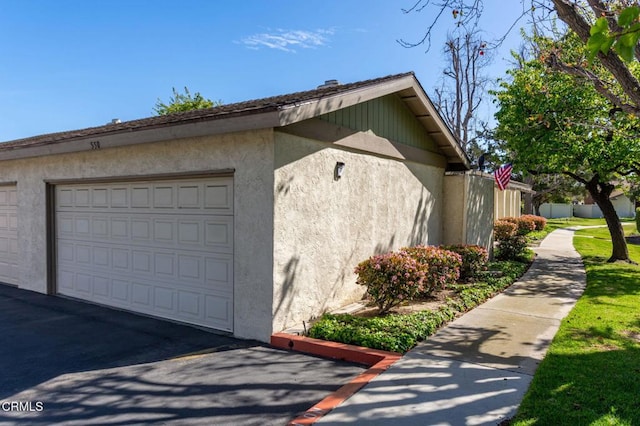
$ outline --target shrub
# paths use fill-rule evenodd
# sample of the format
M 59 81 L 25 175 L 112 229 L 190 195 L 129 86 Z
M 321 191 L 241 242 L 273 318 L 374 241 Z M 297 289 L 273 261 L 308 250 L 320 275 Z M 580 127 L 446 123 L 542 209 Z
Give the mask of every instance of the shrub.
M 356 283 L 367 287 L 367 293 L 379 309 L 380 313 L 385 313 L 405 300 L 411 300 L 422 292 L 428 270 L 426 265 L 418 262 L 406 252 L 399 251 L 380 255 L 373 256 L 362 262 L 355 268 L 355 272 L 358 276 Z
M 460 255 L 452 251 L 433 246 L 419 246 L 402 248 L 401 251 L 405 251 L 419 263 L 427 265 L 427 274 L 423 285 L 422 296 L 428 295 L 437 288 L 444 288 L 448 285 L 453 284 L 460 278 L 460 268 L 462 264 L 462 259 Z
M 504 217 L 499 220 L 510 222 L 515 224 L 517 228 L 516 230 L 517 234 L 522 235 L 526 235 L 532 232 L 536 229 L 536 222 L 528 215 L 518 217 Z
M 460 280 L 469 280 L 477 277 L 481 271 L 486 271 L 488 259 L 488 251 L 483 247 L 476 245 L 457 245 L 441 246 L 445 249 L 456 253 L 460 255 L 462 260 L 462 264 L 460 268 Z
M 500 260 L 520 260 L 526 253 L 528 240 L 522 235 L 515 235 L 498 241 L 498 245 L 495 256 Z
M 636 208 L 636 216 L 635 214 L 636 228 L 639 233 L 640 231 L 640 207 Z
M 517 226 L 515 223 L 501 219 L 494 222 L 494 237 L 496 241 L 501 241 L 514 236 L 517 230 Z
M 522 218 L 527 218 L 531 220 L 535 223 L 535 229 L 536 231 L 540 231 L 544 229 L 546 227 L 547 219 L 541 216 L 533 215 L 523 215 Z

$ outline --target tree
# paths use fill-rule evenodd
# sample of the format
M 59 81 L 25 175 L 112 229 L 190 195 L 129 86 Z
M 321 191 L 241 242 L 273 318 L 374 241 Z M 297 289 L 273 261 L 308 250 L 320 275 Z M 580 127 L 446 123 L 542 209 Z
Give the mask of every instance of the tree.
M 571 33 L 560 41 L 540 40 L 542 57 L 526 62 L 523 68 L 510 71 L 512 81 L 503 83 L 496 93 L 499 108 L 496 117 L 499 122 L 496 135 L 505 142 L 506 149 L 511 152 L 514 165 L 533 174 L 563 174 L 582 184 L 602 211 L 611 235 L 613 246 L 610 261 L 630 261 L 624 233 L 619 219 L 609 197 L 615 188 L 614 182 L 625 176 L 637 173 L 637 166 L 640 162 L 640 120 L 635 115 L 624 112 L 592 85 L 588 84 L 585 77 L 564 73 L 548 66 L 547 55 L 559 50 L 570 63 L 581 63 L 587 59 L 584 45 Z M 602 67 L 592 66 L 589 71 L 600 78 L 606 78 L 606 72 Z
M 221 105 L 222 101 L 214 101 L 205 98 L 198 92 L 192 95 L 187 87 L 184 88 L 185 94 L 178 93 L 175 88 L 172 88 L 173 95 L 170 99 L 169 103 L 167 104 L 158 99 L 154 108 L 155 115 L 163 115 L 199 109 L 209 108 Z
M 593 85 L 596 90 L 618 108 L 640 117 L 640 82 L 631 69 L 628 59 L 635 58 L 640 60 L 640 48 L 638 44 L 640 37 L 640 26 L 638 22 L 640 11 L 632 0 L 613 0 L 609 1 L 597 0 L 522 0 L 523 10 L 521 15 L 497 44 L 501 42 L 522 17 L 529 16 L 532 22 L 539 22 L 548 19 L 554 14 L 574 32 L 586 46 L 588 42 L 592 57 L 611 73 L 615 81 L 612 87 L 611 80 L 591 72 L 586 65 L 566 62 L 558 55 L 552 54 L 547 57 L 548 65 L 562 72 L 579 77 Z M 452 16 L 455 27 L 476 24 L 484 9 L 483 0 L 415 0 L 413 6 L 407 9 L 402 9 L 404 13 L 420 12 L 426 9 L 430 11 L 430 18 L 423 38 L 415 43 L 398 40 L 407 47 L 423 45 L 430 47 L 431 34 L 437 29 L 436 25 L 441 19 Z M 621 52 L 626 63 L 617 53 Z M 610 90 L 614 86 L 622 90 Z
M 489 79 L 482 72 L 490 63 L 489 56 L 486 51 L 487 46 L 476 30 L 470 30 L 457 35 L 449 34 L 444 50 L 445 56 L 448 64 L 444 71 L 440 87 L 435 89 L 434 103 L 446 123 L 457 137 L 464 151 L 472 158 L 477 156 L 482 150 L 478 143 L 482 129 L 483 124 L 477 120 L 477 112 L 486 94 Z

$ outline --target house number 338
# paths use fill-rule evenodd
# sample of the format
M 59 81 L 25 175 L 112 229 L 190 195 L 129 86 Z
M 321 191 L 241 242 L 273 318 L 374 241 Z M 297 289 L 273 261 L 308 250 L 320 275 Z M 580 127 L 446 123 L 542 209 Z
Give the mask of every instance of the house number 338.
M 97 150 L 101 148 L 100 146 L 100 142 L 98 141 L 91 141 L 90 144 L 92 150 Z

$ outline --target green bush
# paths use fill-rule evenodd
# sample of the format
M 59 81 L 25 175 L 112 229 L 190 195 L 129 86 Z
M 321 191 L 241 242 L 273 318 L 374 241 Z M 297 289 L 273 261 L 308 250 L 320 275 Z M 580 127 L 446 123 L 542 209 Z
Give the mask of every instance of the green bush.
M 309 329 L 309 337 L 378 349 L 403 353 L 408 351 L 418 343 L 434 333 L 443 324 L 453 319 L 461 312 L 465 312 L 483 302 L 508 286 L 524 273 L 529 263 L 513 262 L 491 262 L 491 269 L 500 271 L 503 275 L 487 277 L 483 282 L 479 282 L 472 285 L 457 284 L 452 286 L 455 295 L 440 307 L 432 311 L 427 310 L 408 314 L 391 314 L 386 316 L 370 317 L 360 317 L 347 314 L 336 315 L 332 314 L 325 314 Z
M 461 244 L 459 245 L 453 245 L 441 246 L 445 249 L 456 253 L 460 255 L 462 260 L 462 264 L 460 268 L 460 280 L 468 281 L 477 278 L 481 272 L 487 269 L 488 255 L 488 251 L 483 247 L 476 245 L 469 245 Z
M 520 235 L 517 235 L 498 241 L 497 251 L 496 249 L 495 257 L 500 260 L 518 260 L 522 258 L 526 255 L 528 242 L 525 236 Z
M 519 217 L 506 217 L 499 219 L 501 220 L 513 223 L 515 224 L 517 228 L 516 230 L 517 234 L 522 235 L 526 235 L 536 230 L 536 221 L 528 215 Z
M 417 262 L 426 266 L 427 273 L 423 285 L 422 296 L 427 296 L 432 293 L 435 289 L 443 289 L 452 284 L 456 283 L 460 276 L 460 270 L 462 263 L 462 259 L 460 255 L 454 252 L 439 247 L 419 245 L 421 246 L 407 247 L 400 249 L 414 258 Z
M 636 208 L 636 216 L 635 214 L 636 228 L 639 233 L 640 231 L 640 207 Z
M 519 220 L 519 218 L 504 218 L 494 223 L 494 236 L 497 243 L 497 249 L 495 253 L 496 258 L 500 260 L 517 260 L 522 258 L 526 255 L 528 242 L 526 238 L 523 234 L 523 229 L 532 229 L 536 227 L 532 220 Z
M 355 268 L 355 272 L 358 276 L 356 283 L 367 287 L 367 293 L 379 309 L 380 313 L 385 313 L 405 300 L 411 300 L 424 291 L 425 280 L 428 270 L 425 264 L 417 262 L 411 255 L 404 251 L 400 251 L 373 256 L 362 262 Z
M 520 218 L 525 218 L 533 221 L 535 225 L 535 231 L 540 231 L 544 229 L 546 227 L 547 219 L 541 216 L 533 215 L 524 215 Z
M 517 230 L 517 226 L 515 223 L 500 219 L 494 222 L 494 238 L 497 242 L 511 237 L 515 235 Z

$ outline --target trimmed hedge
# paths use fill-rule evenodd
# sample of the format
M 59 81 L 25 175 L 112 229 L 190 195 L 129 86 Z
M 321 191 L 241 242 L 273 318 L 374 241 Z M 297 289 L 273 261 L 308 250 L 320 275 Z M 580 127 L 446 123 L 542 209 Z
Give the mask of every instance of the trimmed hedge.
M 418 262 L 407 251 L 399 251 L 373 256 L 362 262 L 355 268 L 355 272 L 358 276 L 356 283 L 367 287 L 367 293 L 379 309 L 381 313 L 385 313 L 405 300 L 411 300 L 423 292 L 428 269 L 426 264 Z
M 417 262 L 427 266 L 427 273 L 423 283 L 422 296 L 427 296 L 435 290 L 439 288 L 443 289 L 449 285 L 456 283 L 460 276 L 460 268 L 462 264 L 462 257 L 457 253 L 439 247 L 419 245 L 400 249 L 412 256 Z
M 547 219 L 541 216 L 533 215 L 523 215 L 522 218 L 525 218 L 534 222 L 535 226 L 535 231 L 539 231 L 543 230 L 546 226 L 547 222 Z
M 515 223 L 501 219 L 494 222 L 494 239 L 497 241 L 501 241 L 516 235 L 517 227 Z
M 529 264 L 517 262 L 497 262 L 491 266 L 501 271 L 503 275 L 499 277 L 487 277 L 484 281 L 469 285 L 457 284 L 452 287 L 456 294 L 438 309 L 433 311 L 422 311 L 409 314 L 392 314 L 370 318 L 344 314 L 324 314 L 310 329 L 308 335 L 314 338 L 402 353 L 406 352 L 431 335 L 442 325 L 452 320 L 461 313 L 473 308 L 507 287 L 525 272 Z
M 467 281 L 477 278 L 482 271 L 486 270 L 489 257 L 488 252 L 485 248 L 477 245 L 466 245 L 461 244 L 455 245 L 440 246 L 445 249 L 456 253 L 461 256 L 462 262 L 460 269 L 460 280 Z

